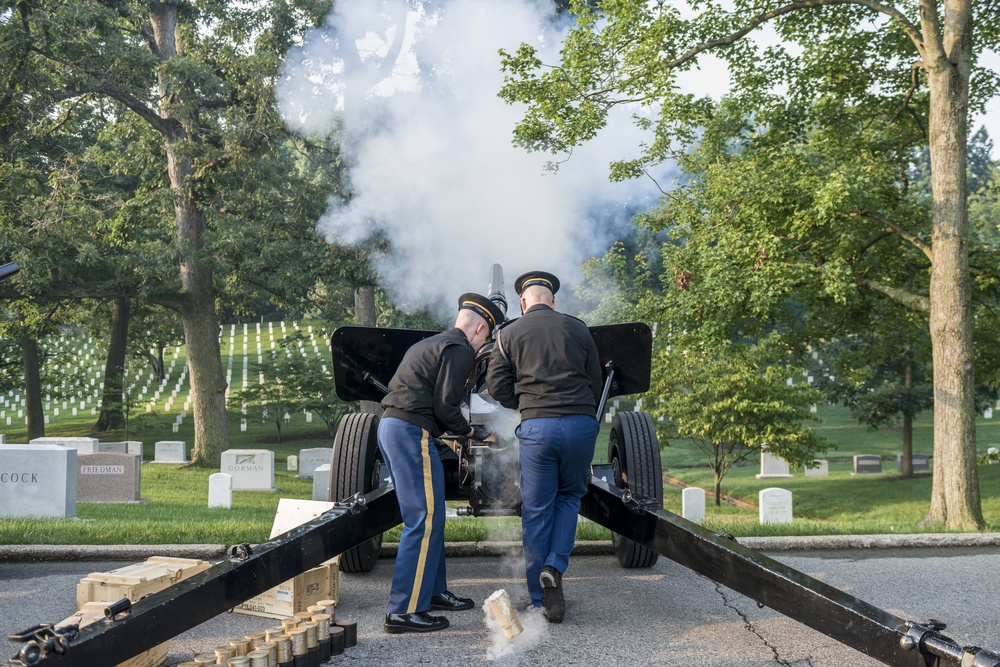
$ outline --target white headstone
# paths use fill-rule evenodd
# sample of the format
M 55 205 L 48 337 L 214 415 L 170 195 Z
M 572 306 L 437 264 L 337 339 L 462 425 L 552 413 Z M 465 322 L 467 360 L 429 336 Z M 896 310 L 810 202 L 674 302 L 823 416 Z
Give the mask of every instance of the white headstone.
M 6 444 L 6 438 L 4 434 L 0 434 L 0 444 Z
M 232 490 L 266 491 L 271 492 L 279 490 L 274 486 L 274 454 L 272 450 L 252 449 L 231 449 L 221 453 L 221 471 L 232 476 Z
M 759 523 L 764 524 L 781 524 L 792 523 L 792 491 L 774 487 L 770 487 L 759 492 Z
M 705 516 L 705 490 L 695 487 L 687 487 L 682 492 L 682 517 L 693 522 L 700 522 L 704 520 Z
M 993 409 L 991 408 L 986 408 L 984 411 L 984 418 L 987 419 L 992 419 L 993 413 Z
M 289 455 L 287 458 L 287 470 L 290 472 L 294 472 L 298 470 L 298 457 L 295 455 Z
M 770 454 L 767 450 L 762 448 L 761 451 L 761 472 L 755 476 L 759 479 L 768 478 L 787 478 L 792 476 L 789 471 L 789 463 L 779 456 Z
M 325 463 L 313 469 L 313 475 L 312 500 L 328 502 L 329 498 L 331 463 Z
M 209 475 L 208 508 L 221 508 L 232 509 L 232 476 L 226 473 L 219 473 Z
M 154 444 L 154 459 L 153 463 L 167 463 L 171 464 L 188 463 L 186 456 L 186 443 L 183 441 L 159 441 Z
M 35 445 L 48 444 L 54 444 L 69 447 L 77 450 L 79 454 L 95 454 L 99 452 L 97 438 L 83 437 L 43 437 L 30 440 L 29 444 Z
M 76 517 L 77 449 L 49 444 L 4 444 L 0 449 L 0 516 L 15 517 L 70 518 Z
M 829 465 L 827 460 L 820 459 L 813 462 L 820 464 L 816 467 L 811 468 L 807 467 L 805 469 L 805 477 L 825 477 L 829 476 Z
M 298 459 L 298 477 L 303 478 L 312 478 L 314 470 L 320 466 L 331 463 L 333 451 L 332 448 L 312 448 L 299 450 Z

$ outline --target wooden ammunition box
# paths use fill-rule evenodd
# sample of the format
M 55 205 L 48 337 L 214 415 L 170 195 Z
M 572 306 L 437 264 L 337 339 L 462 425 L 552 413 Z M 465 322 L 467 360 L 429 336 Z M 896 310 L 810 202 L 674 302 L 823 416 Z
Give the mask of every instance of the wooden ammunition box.
M 283 618 L 302 611 L 322 600 L 339 600 L 339 560 L 338 556 L 237 606 L 234 610 L 245 614 L 275 618 Z M 271 539 L 317 517 L 334 506 L 335 503 L 281 498 L 278 506 L 270 535 Z
M 167 557 L 150 557 L 144 562 L 123 567 L 109 572 L 93 573 L 82 579 L 77 586 L 77 612 L 57 625 L 79 624 L 80 628 L 103 619 L 105 607 L 126 597 L 134 603 L 147 595 L 159 592 L 173 584 L 208 569 L 211 564 L 203 560 Z M 165 661 L 169 648 L 169 642 L 165 642 L 122 663 L 116 667 L 156 667 Z
M 158 592 L 176 583 L 208 569 L 211 564 L 205 561 L 194 559 L 154 556 L 141 563 L 134 564 L 103 573 L 92 573 L 82 579 L 77 586 L 76 604 L 78 610 L 82 609 L 85 603 L 92 602 L 110 603 L 126 598 L 134 603 L 146 595 Z
M 235 611 L 246 614 L 271 618 L 284 618 L 306 609 L 322 600 L 339 600 L 339 557 L 337 557 L 251 599 L 236 607 Z

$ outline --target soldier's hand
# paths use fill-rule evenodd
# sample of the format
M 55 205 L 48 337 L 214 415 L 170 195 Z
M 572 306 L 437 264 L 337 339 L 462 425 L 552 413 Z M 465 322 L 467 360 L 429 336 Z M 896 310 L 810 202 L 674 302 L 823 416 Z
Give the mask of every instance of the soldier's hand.
M 467 438 L 478 441 L 483 441 L 491 435 L 491 431 L 484 425 L 475 425 L 471 427 L 470 431 L 466 436 Z

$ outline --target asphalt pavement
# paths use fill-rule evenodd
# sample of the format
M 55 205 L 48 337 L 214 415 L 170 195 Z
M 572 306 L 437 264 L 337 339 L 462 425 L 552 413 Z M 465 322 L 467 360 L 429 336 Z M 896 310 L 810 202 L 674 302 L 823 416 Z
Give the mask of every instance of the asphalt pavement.
M 452 625 L 445 631 L 424 635 L 386 635 L 382 626 L 393 561 L 384 557 L 369 574 L 341 574 L 338 617 L 357 620 L 358 644 L 328 664 L 343 665 L 537 666 L 592 665 L 610 666 L 669 665 L 726 667 L 879 665 L 883 664 L 662 557 L 651 569 L 624 570 L 600 543 L 586 555 L 575 555 L 564 578 L 567 603 L 566 622 L 555 625 L 524 611 L 519 615 L 526 631 L 513 640 L 506 640 L 481 608 L 447 614 Z M 905 619 L 921 621 L 932 618 L 948 622 L 945 634 L 961 644 L 974 644 L 1000 652 L 1000 577 L 996 576 L 998 548 L 995 536 L 967 536 L 954 545 L 956 535 L 903 540 L 909 547 L 893 546 L 890 538 L 865 537 L 836 542 L 854 545 L 830 550 L 830 542 L 800 541 L 797 547 L 788 543 L 740 540 L 779 561 Z M 74 612 L 76 582 L 85 575 L 122 567 L 122 560 L 34 560 L 17 562 L 0 548 L 0 630 L 4 636 L 38 623 L 59 621 Z M 527 603 L 520 552 L 516 545 L 477 546 L 452 545 L 448 562 L 450 589 L 481 603 L 497 589 L 505 589 L 519 610 Z M 226 612 L 172 639 L 166 665 L 174 665 L 236 637 L 276 625 L 274 620 Z M 127 561 L 138 562 L 146 556 L 135 551 Z M 163 548 L 147 555 L 177 555 Z M 7 656 L 18 648 L 9 642 Z

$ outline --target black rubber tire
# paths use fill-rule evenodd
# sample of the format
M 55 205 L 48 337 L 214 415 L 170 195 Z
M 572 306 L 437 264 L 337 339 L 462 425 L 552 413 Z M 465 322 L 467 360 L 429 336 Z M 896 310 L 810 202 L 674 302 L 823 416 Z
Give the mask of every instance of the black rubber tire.
M 329 501 L 339 502 L 354 496 L 357 492 L 367 493 L 378 487 L 383 467 L 383 460 L 377 441 L 378 416 L 366 413 L 349 413 L 341 419 L 334 439 L 329 488 Z M 382 533 L 342 553 L 340 560 L 340 570 L 352 573 L 369 572 L 373 569 L 380 553 L 382 542 Z
M 634 495 L 646 499 L 655 499 L 659 501 L 659 508 L 663 507 L 663 485 L 660 452 L 652 419 L 649 414 L 642 412 L 622 412 L 614 415 L 608 448 L 608 460 L 613 466 L 616 487 L 630 489 Z M 658 556 L 656 552 L 612 531 L 612 544 L 620 565 L 626 568 L 647 568 L 656 563 Z

